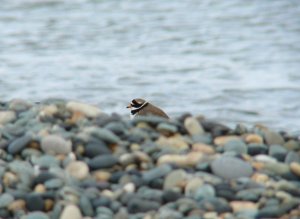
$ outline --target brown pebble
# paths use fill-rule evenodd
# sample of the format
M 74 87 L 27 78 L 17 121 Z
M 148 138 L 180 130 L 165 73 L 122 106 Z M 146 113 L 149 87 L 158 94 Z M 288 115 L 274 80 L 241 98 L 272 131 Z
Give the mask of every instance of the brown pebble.
M 231 208 L 232 206 L 233 212 L 238 212 L 248 210 L 254 210 L 258 208 L 257 204 L 253 202 L 247 201 L 231 201 L 230 204 Z
M 267 181 L 268 183 L 269 177 L 267 175 L 260 173 L 254 173 L 251 178 L 254 182 L 265 184 Z
M 47 212 L 52 210 L 54 205 L 54 201 L 50 199 L 46 199 L 44 203 L 46 213 Z
M 43 184 L 39 184 L 35 186 L 34 191 L 38 193 L 42 193 L 46 192 L 46 189 L 44 185 Z
M 102 181 L 106 182 L 110 179 L 111 175 L 111 174 L 110 172 L 102 171 L 94 171 L 93 173 L 93 177 L 98 181 Z
M 206 144 L 200 143 L 196 143 L 192 145 L 192 147 L 193 151 L 205 153 L 203 154 L 209 154 L 211 155 L 215 153 L 215 151 L 213 147 L 213 146 L 208 145 Z
M 300 177 L 300 164 L 296 162 L 292 162 L 290 165 L 290 168 L 292 172 L 296 175 Z
M 15 211 L 21 210 L 25 210 L 26 203 L 25 201 L 21 199 L 16 199 L 18 200 L 14 200 L 8 207 L 9 210 L 14 212 Z
M 245 142 L 249 144 L 252 143 L 262 144 L 263 142 L 263 138 L 260 136 L 256 134 L 247 134 L 245 137 Z
M 5 186 L 9 186 L 18 181 L 18 176 L 15 174 L 11 172 L 5 172 L 4 176 L 3 177 L 3 183 Z
M 214 144 L 219 146 L 223 146 L 228 142 L 234 140 L 238 140 L 242 139 L 238 136 L 234 135 L 231 135 L 227 136 L 219 136 L 214 139 Z

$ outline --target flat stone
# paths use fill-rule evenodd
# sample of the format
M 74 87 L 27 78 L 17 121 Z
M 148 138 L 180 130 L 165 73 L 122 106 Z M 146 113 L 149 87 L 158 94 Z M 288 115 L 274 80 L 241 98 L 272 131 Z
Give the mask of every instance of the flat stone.
M 288 153 L 287 149 L 280 145 L 271 145 L 269 148 L 269 155 L 275 158 L 279 161 L 283 162 L 284 161 L 287 154 Z
M 157 126 L 157 130 L 164 134 L 168 135 L 169 134 L 173 134 L 177 132 L 177 127 L 174 125 L 167 123 L 161 123 Z
M 212 171 L 214 174 L 225 179 L 234 179 L 242 177 L 249 177 L 251 176 L 253 172 L 252 168 L 250 164 L 240 159 L 232 157 L 225 157 L 223 156 L 213 161 L 211 165 Z
M 199 163 L 204 156 L 203 153 L 199 152 L 193 152 L 183 155 L 171 154 L 167 154 L 160 157 L 159 158 L 157 162 L 158 165 L 167 164 L 175 164 L 181 167 L 187 167 L 194 166 Z
M 79 180 L 83 180 L 84 179 L 88 176 L 89 172 L 89 168 L 87 164 L 85 162 L 79 161 L 74 161 L 69 163 L 65 170 L 67 170 L 65 171 L 71 175 L 69 176 L 71 176 Z
M 98 141 L 94 141 L 90 142 L 85 146 L 84 151 L 84 155 L 90 158 L 93 158 L 99 155 L 107 154 L 111 154 L 111 152 L 110 150 L 104 142 L 100 140 L 96 140 Z
M 100 109 L 98 107 L 91 105 L 79 102 L 71 101 L 66 104 L 66 108 L 72 112 L 79 112 L 83 113 L 86 117 L 94 118 L 98 116 L 102 113 Z
M 200 209 L 202 209 L 206 211 L 214 211 L 220 214 L 220 213 L 231 212 L 232 210 L 229 204 L 226 200 L 227 199 L 219 198 L 213 198 L 209 199 L 206 199 L 202 200 L 199 204 Z
M 277 163 L 277 160 L 274 158 L 267 155 L 256 155 L 254 158 L 256 161 L 270 163 Z
M 15 119 L 16 121 L 16 113 L 13 111 L 0 111 L 0 125 L 3 125 L 14 121 Z
M 48 154 L 54 155 L 61 154 L 69 154 L 71 151 L 72 145 L 70 141 L 66 141 L 65 139 L 60 136 L 56 135 L 50 135 L 43 137 L 43 138 L 41 142 L 41 147 L 44 152 Z
M 202 126 L 198 120 L 196 118 L 192 117 L 187 117 L 184 121 L 184 126 L 189 134 L 192 135 L 199 135 L 204 134 L 204 130 Z
M 283 138 L 279 133 L 267 130 L 265 130 L 264 133 L 264 137 L 267 144 L 268 145 L 283 145 L 285 142 Z
M 58 189 L 62 187 L 63 187 L 64 183 L 64 181 L 58 178 L 54 179 L 51 179 L 46 181 L 44 185 L 46 189 Z
M 202 143 L 196 143 L 192 145 L 193 152 L 194 151 L 198 152 L 202 152 L 202 153 L 211 155 L 215 153 L 215 151 L 213 147 L 213 146 Z
M 82 215 L 80 209 L 75 205 L 70 204 L 70 205 L 65 206 L 59 218 L 62 219 L 82 219 Z
M 184 186 L 186 184 L 187 176 L 186 172 L 184 170 L 178 169 L 180 170 L 175 170 L 171 172 L 167 175 L 165 179 L 163 188 L 166 189 L 164 190 L 170 189 L 174 187 L 178 187 L 180 188 Z
M 115 134 L 111 131 L 107 129 L 103 128 L 93 127 L 88 127 L 84 129 L 84 132 L 89 134 L 94 137 L 98 138 L 103 141 L 109 144 L 117 144 L 120 140 L 120 138 Z
M 282 176 L 288 176 L 286 175 L 290 174 L 290 169 L 288 165 L 283 163 L 279 163 L 275 162 L 277 163 L 266 163 L 264 167 L 264 169 L 270 172 L 271 172 L 271 174 Z
M 234 152 L 238 154 L 246 154 L 248 150 L 246 144 L 241 140 L 232 140 L 225 143 L 224 148 L 225 151 L 228 152 Z
M 25 210 L 26 202 L 24 200 L 20 199 L 16 200 L 15 200 L 11 203 L 10 204 L 8 207 L 9 210 L 13 212 L 20 210 Z
M 88 198 L 84 195 L 83 194 L 80 198 L 79 205 L 82 212 L 84 216 L 87 216 L 92 217 L 95 213 L 93 207 L 89 198 Z
M 88 162 L 88 166 L 93 170 L 100 169 L 110 168 L 117 164 L 118 163 L 118 159 L 115 156 L 111 155 L 99 155 L 95 157 Z
M 25 135 L 21 137 L 16 139 L 11 143 L 9 144 L 8 149 L 8 153 L 12 154 L 13 155 L 20 153 L 27 145 L 32 139 L 33 138 L 29 135 Z

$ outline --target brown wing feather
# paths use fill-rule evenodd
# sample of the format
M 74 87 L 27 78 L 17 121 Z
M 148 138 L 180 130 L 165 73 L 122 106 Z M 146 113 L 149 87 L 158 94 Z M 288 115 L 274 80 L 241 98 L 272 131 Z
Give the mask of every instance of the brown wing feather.
M 161 116 L 159 117 L 169 118 L 169 117 L 164 111 L 157 107 L 149 103 L 148 102 L 147 106 L 146 106 L 139 111 L 138 114 L 138 115 L 142 116 L 149 115 Z

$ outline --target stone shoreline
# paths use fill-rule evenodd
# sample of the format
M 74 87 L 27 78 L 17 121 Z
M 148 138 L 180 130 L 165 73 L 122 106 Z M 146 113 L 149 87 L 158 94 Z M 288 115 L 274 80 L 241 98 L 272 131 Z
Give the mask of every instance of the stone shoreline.
M 52 99 L 38 104 L 32 104 L 22 100 L 14 100 L 7 102 L 0 102 L 0 218 L 45 219 L 111 219 L 175 219 L 186 218 L 190 219 L 237 218 L 270 218 L 295 219 L 300 217 L 300 136 L 293 136 L 283 132 L 279 133 L 259 124 L 249 129 L 239 123 L 233 130 L 221 124 L 186 114 L 179 118 L 168 120 L 156 117 L 142 117 L 131 120 L 115 114 L 109 115 L 103 113 L 96 107 L 86 104 L 72 101 Z

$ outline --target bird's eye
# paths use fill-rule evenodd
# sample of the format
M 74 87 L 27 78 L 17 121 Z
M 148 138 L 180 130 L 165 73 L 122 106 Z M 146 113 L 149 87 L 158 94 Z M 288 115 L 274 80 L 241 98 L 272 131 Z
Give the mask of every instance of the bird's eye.
M 138 104 L 136 100 L 134 98 L 132 101 L 133 104 Z

